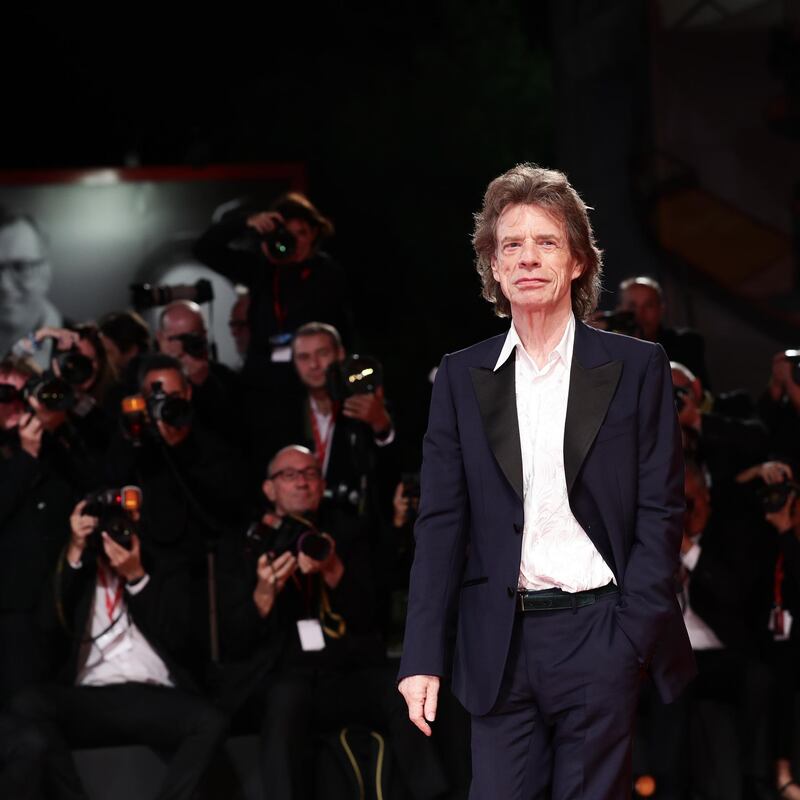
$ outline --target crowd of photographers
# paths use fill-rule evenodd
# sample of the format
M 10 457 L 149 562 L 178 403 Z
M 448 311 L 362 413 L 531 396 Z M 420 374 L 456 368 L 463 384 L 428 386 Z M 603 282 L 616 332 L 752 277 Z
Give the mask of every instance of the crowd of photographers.
M 671 361 L 675 400 L 684 443 L 686 512 L 676 588 L 700 674 L 677 703 L 664 707 L 646 682 L 641 702 L 634 770 L 647 777 L 638 786 L 645 797 L 654 789 L 657 798 L 800 798 L 800 785 L 794 782 L 796 703 L 800 681 L 800 629 L 792 623 L 800 608 L 800 519 L 796 478 L 800 462 L 800 351 L 779 351 L 764 368 L 765 390 L 757 399 L 740 390 L 715 396 L 710 391 L 702 338 L 692 330 L 673 330 L 664 325 L 665 306 L 660 285 L 647 277 L 633 277 L 619 285 L 617 310 L 596 316 L 595 324 L 661 343 Z
M 362 780 L 388 780 L 390 761 L 408 798 L 461 797 L 470 777 L 463 718 L 455 708 L 441 708 L 439 720 L 456 719 L 451 735 L 427 738 L 410 725 L 386 650 L 403 618 L 397 601 L 407 583 L 413 548 L 412 525 L 419 488 L 416 476 L 399 472 L 395 425 L 385 399 L 380 362 L 347 352 L 354 335 L 344 274 L 319 245 L 333 227 L 304 196 L 289 194 L 264 213 L 222 220 L 196 244 L 197 257 L 240 287 L 229 325 L 244 365 L 236 372 L 215 361 L 198 301 L 208 299 L 200 283 L 191 301 L 154 287 L 136 287 L 161 309 L 154 333 L 134 311 L 110 312 L 93 323 L 40 327 L 16 343 L 0 363 L 0 797 L 87 797 L 71 754 L 81 747 L 142 743 L 168 754 L 159 798 L 201 797 L 204 774 L 231 731 L 258 731 L 265 798 L 333 797 L 333 782 L 319 759 L 321 734 L 344 730 L 361 737 L 360 748 L 343 733 L 333 740 L 341 758 L 360 765 Z M 761 790 L 800 799 L 792 768 L 800 634 L 791 623 L 800 594 L 800 514 L 795 499 L 800 423 L 800 358 L 790 352 L 775 354 L 764 393 L 754 401 L 742 392 L 712 396 L 699 334 L 666 328 L 661 288 L 650 278 L 636 277 L 620 284 L 617 310 L 597 314 L 592 324 L 662 343 L 670 358 L 686 457 L 687 514 L 676 587 L 701 673 L 681 702 L 663 707 L 645 686 L 637 747 L 638 772 L 653 776 L 659 797 L 748 797 Z
M 226 737 L 238 729 L 260 732 L 260 763 L 265 798 L 307 798 L 334 789 L 315 768 L 319 736 L 349 726 L 348 738 L 334 741 L 342 760 L 365 743 L 381 741 L 381 749 L 360 758 L 374 772 L 361 780 L 386 780 L 392 762 L 409 798 L 444 797 L 452 784 L 435 745 L 410 725 L 387 655 L 387 640 L 399 624 L 392 594 L 407 582 L 408 531 L 418 487 L 399 483 L 394 424 L 384 397 L 380 362 L 347 353 L 344 343 L 353 336 L 343 272 L 318 246 L 331 227 L 305 197 L 291 194 L 266 213 L 215 226 L 197 242 L 198 257 L 242 286 L 229 323 L 244 363 L 238 372 L 214 361 L 200 306 L 163 288 L 136 287 L 162 306 L 154 333 L 134 311 L 110 312 L 93 323 L 40 327 L 14 344 L 0 366 L 0 797 L 87 797 L 71 753 L 83 747 L 144 743 L 168 755 L 159 798 L 202 797 L 205 773 Z M 248 232 L 256 236 L 256 250 L 241 249 L 236 241 Z

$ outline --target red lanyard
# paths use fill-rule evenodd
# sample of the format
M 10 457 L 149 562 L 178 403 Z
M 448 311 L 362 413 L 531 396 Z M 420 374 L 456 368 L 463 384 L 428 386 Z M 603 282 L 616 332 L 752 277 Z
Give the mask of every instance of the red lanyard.
M 309 401 L 309 408 L 310 424 L 315 446 L 315 453 L 319 464 L 320 470 L 324 472 L 325 459 L 328 447 L 330 443 L 335 422 L 338 415 L 338 403 L 332 403 L 332 418 L 327 431 L 325 439 L 323 440 L 317 423 L 316 414 L 310 400 Z
M 774 603 L 776 608 L 780 608 L 782 605 L 782 585 L 784 577 L 784 558 L 783 553 L 780 553 L 776 562 L 774 577 Z
M 273 281 L 273 299 L 274 311 L 279 331 L 282 332 L 285 318 L 285 311 L 280 301 L 280 290 L 279 285 L 280 281 L 279 277 L 280 271 L 280 267 L 276 265 L 274 270 Z
M 109 581 L 107 577 L 105 568 L 101 562 L 98 562 L 98 580 L 104 591 L 106 611 L 110 622 L 114 620 L 114 613 L 121 602 L 123 589 L 123 582 L 118 579 L 116 589 L 114 593 L 109 592 Z

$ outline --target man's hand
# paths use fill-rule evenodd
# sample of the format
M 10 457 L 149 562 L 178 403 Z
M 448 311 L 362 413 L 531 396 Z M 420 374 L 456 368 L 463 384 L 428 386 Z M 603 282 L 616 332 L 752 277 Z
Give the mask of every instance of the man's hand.
M 291 552 L 287 551 L 273 561 L 264 553 L 258 560 L 256 569 L 258 581 L 253 593 L 253 600 L 260 616 L 265 617 L 270 613 L 277 595 L 284 587 L 289 578 L 297 568 L 297 560 Z
M 71 536 L 67 551 L 67 560 L 72 564 L 79 564 L 86 546 L 88 538 L 95 529 L 99 520 L 95 517 L 82 514 L 87 501 L 83 500 L 76 505 L 70 517 L 70 524 Z
M 140 543 L 138 536 L 131 534 L 131 550 L 127 549 L 116 542 L 104 531 L 102 535 L 103 548 L 113 569 L 126 581 L 131 583 L 143 578 L 146 574 L 141 562 Z
M 790 465 L 777 461 L 769 461 L 755 465 L 739 473 L 736 477 L 736 482 L 741 483 L 745 483 L 756 478 L 760 478 L 767 484 L 781 483 L 785 480 L 791 480 L 794 476 Z
M 330 542 L 330 551 L 327 557 L 321 561 L 316 560 L 301 552 L 297 556 L 298 567 L 303 574 L 319 573 L 330 588 L 336 588 L 344 572 L 344 565 L 336 551 L 335 541 L 328 533 L 320 534 Z
M 62 328 L 48 327 L 43 327 L 34 332 L 34 338 L 36 342 L 40 342 L 47 338 L 51 338 L 55 340 L 57 349 L 62 351 L 70 349 L 78 344 L 80 337 L 78 332 Z
M 284 223 L 284 219 L 280 213 L 273 211 L 267 211 L 253 214 L 247 218 L 247 225 L 254 229 L 260 234 L 264 235 L 274 230 L 277 224 Z
M 41 449 L 43 425 L 40 419 L 33 412 L 19 422 L 19 437 L 21 449 L 27 453 L 35 459 L 37 459 Z
M 342 410 L 343 415 L 363 422 L 369 425 L 376 434 L 388 431 L 391 427 L 391 420 L 385 408 L 383 387 L 379 386 L 374 393 L 361 394 L 348 397 L 344 402 Z
M 415 725 L 427 736 L 431 736 L 432 732 L 429 722 L 435 721 L 438 699 L 440 680 L 439 676 L 423 675 L 405 677 L 398 685 L 398 690 L 403 696 L 406 702 L 411 722 Z

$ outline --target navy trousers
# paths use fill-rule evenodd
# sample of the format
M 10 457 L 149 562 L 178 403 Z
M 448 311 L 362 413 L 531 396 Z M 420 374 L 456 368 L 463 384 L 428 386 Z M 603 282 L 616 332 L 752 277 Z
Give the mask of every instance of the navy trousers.
M 630 797 L 632 735 L 641 675 L 637 654 L 614 618 L 617 594 L 610 594 L 600 597 L 594 604 L 576 609 L 517 613 L 506 669 L 497 702 L 489 714 L 472 717 L 472 755 L 473 773 L 470 800 L 544 800 L 613 800 Z

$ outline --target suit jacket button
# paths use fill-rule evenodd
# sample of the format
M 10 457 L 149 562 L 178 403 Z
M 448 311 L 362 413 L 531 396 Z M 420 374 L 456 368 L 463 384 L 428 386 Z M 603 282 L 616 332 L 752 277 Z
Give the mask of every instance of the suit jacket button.
M 519 523 L 514 523 L 513 528 L 515 532 L 515 533 L 520 534 L 523 532 L 523 525 Z
M 507 586 L 507 593 L 509 597 L 514 597 L 516 593 L 515 589 L 511 586 Z

